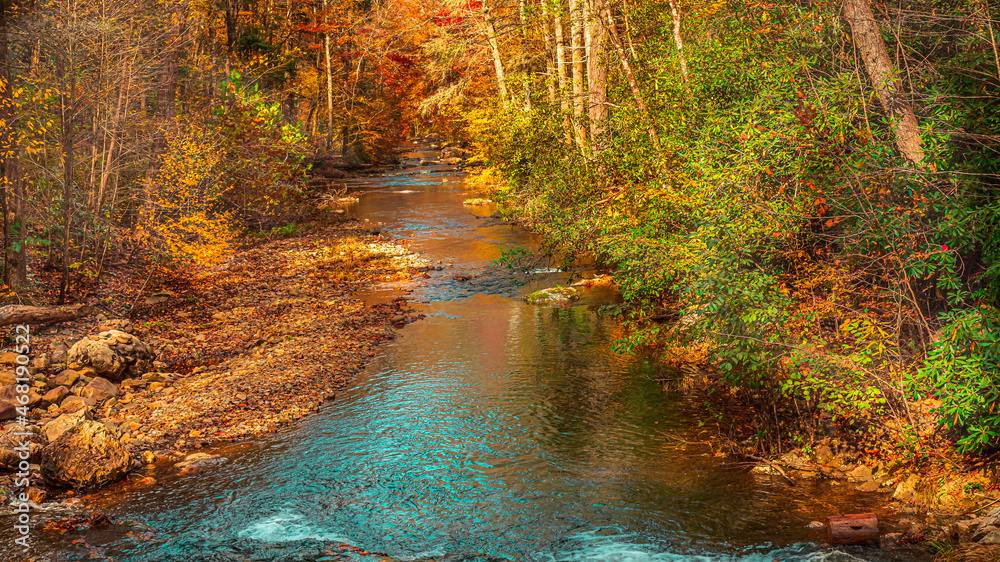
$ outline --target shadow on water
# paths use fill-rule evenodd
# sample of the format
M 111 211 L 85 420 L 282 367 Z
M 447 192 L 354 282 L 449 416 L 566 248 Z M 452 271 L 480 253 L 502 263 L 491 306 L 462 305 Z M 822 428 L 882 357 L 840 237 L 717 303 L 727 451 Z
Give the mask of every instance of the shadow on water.
M 65 534 L 34 531 L 41 559 L 183 560 L 381 560 L 383 556 L 340 546 L 349 544 L 404 560 L 652 561 L 663 560 L 913 560 L 923 556 L 920 551 L 884 552 L 874 549 L 821 547 L 822 532 L 805 529 L 808 522 L 841 512 L 877 511 L 891 531 L 893 517 L 879 498 L 834 483 L 804 482 L 796 488 L 728 466 L 708 445 L 679 445 L 674 435 L 691 442 L 708 440 L 713 419 L 695 399 L 663 392 L 657 381 L 666 372 L 651 358 L 619 356 L 608 345 L 621 334 L 615 321 L 598 314 L 598 307 L 617 298 L 608 290 L 592 290 L 571 307 L 532 307 L 514 298 L 532 289 L 568 280 L 570 274 L 553 272 L 520 284 L 492 263 L 504 248 L 538 245 L 529 233 L 476 215 L 461 204 L 471 193 L 460 176 L 446 168 L 415 168 L 401 175 L 352 181 L 362 197 L 350 213 L 385 225 L 387 233 L 404 239 L 431 260 L 454 265 L 417 282 L 378 287 L 361 296 L 375 301 L 407 293 L 427 319 L 408 326 L 353 383 L 313 417 L 262 440 L 221 449 L 228 462 L 193 479 L 162 473 L 158 487 L 103 493 L 99 500 L 119 523 L 104 528 Z

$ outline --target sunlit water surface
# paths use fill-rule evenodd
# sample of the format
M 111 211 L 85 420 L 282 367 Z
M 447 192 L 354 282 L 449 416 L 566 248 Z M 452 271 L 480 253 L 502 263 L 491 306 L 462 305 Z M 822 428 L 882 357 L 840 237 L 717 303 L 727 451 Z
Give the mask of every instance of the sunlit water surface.
M 516 299 L 529 290 L 571 280 L 570 273 L 551 272 L 554 264 L 537 264 L 546 273 L 519 280 L 494 263 L 503 248 L 538 246 L 534 238 L 522 230 L 487 217 L 494 209 L 463 207 L 462 200 L 475 196 L 459 174 L 445 167 L 418 167 L 390 176 L 348 181 L 361 198 L 347 213 L 374 223 L 386 223 L 386 233 L 405 240 L 432 261 L 453 265 L 416 282 L 378 287 L 360 296 L 373 301 L 407 294 L 427 318 L 401 329 L 399 338 L 383 347 L 379 358 L 316 415 L 266 439 L 221 449 L 228 462 L 195 478 L 158 474 L 160 487 L 104 494 L 104 502 L 119 524 L 78 533 L 34 533 L 40 559 L 181 560 L 377 560 L 381 557 L 338 548 L 341 542 L 400 559 L 574 561 L 733 560 L 911 560 L 923 557 L 922 552 L 822 547 L 823 532 L 805 529 L 808 522 L 841 512 L 878 511 L 888 532 L 895 519 L 877 496 L 853 491 L 851 485 L 805 482 L 792 489 L 779 480 L 750 474 L 704 445 L 684 445 L 678 441 L 706 441 L 711 435 L 712 416 L 694 399 L 663 391 L 659 379 L 673 375 L 650 358 L 616 355 L 608 346 L 621 335 L 615 322 L 598 311 L 617 297 L 607 290 L 591 290 L 570 307 L 532 307 Z M 413 152 L 410 162 L 432 153 Z

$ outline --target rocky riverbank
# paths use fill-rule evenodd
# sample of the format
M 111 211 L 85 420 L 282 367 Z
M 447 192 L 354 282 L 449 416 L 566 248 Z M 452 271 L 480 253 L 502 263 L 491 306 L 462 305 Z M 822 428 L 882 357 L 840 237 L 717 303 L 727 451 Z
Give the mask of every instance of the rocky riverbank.
M 883 548 L 920 543 L 946 560 L 1000 560 L 1000 495 L 993 458 L 978 458 L 959 454 L 940 425 L 937 412 L 941 401 L 931 398 L 911 402 L 906 420 L 888 416 L 865 423 L 847 424 L 821 413 L 814 418 L 804 418 L 788 407 L 766 408 L 767 417 L 755 412 L 761 407 L 732 388 L 724 385 L 708 364 L 677 363 L 681 377 L 662 381 L 665 390 L 700 395 L 734 424 L 727 430 L 721 427 L 710 442 L 702 443 L 735 460 L 735 466 L 748 467 L 750 472 L 779 486 L 793 486 L 813 480 L 825 480 L 852 496 L 882 494 L 888 510 L 898 515 L 901 530 L 881 536 Z M 761 435 L 773 433 L 785 436 L 770 456 L 762 452 Z M 755 423 L 762 424 L 766 431 L 752 431 Z M 825 519 L 813 523 L 825 527 Z M 785 450 L 773 453 L 781 445 Z
M 135 320 L 94 318 L 36 330 L 32 340 L 32 372 L 31 413 L 35 426 L 31 447 L 32 499 L 36 504 L 75 488 L 95 488 L 121 478 L 130 471 L 160 459 L 176 462 L 178 454 L 222 441 L 232 441 L 267 432 L 316 410 L 372 358 L 379 343 L 393 337 L 392 327 L 414 319 L 404 301 L 369 306 L 350 297 L 359 288 L 378 281 L 403 279 L 427 267 L 418 256 L 355 222 L 310 230 L 304 235 L 249 247 L 211 269 L 197 274 L 171 276 L 149 290 Z M 14 432 L 21 428 L 7 419 L 0 437 L 0 464 L 9 471 L 17 466 Z M 11 475 L 0 477 L 0 494 L 13 492 Z M 12 357 L 0 356 L 12 372 Z

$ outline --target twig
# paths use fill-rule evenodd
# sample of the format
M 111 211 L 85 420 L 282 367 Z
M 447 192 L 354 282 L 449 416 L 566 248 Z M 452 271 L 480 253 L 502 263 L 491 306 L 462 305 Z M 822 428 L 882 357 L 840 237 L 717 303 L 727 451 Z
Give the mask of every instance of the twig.
M 962 515 L 969 514 L 980 511 L 993 505 L 1000 502 L 1000 498 L 999 498 L 985 505 L 976 508 L 970 511 L 965 511 Z M 991 499 L 984 495 L 976 493 L 976 496 L 988 499 Z
M 792 486 L 796 485 L 795 481 L 787 475 L 783 469 L 778 465 L 771 461 L 767 459 L 750 454 L 746 453 L 741 453 L 742 455 L 754 460 L 765 463 L 774 469 L 778 471 L 781 476 L 786 479 L 788 483 Z

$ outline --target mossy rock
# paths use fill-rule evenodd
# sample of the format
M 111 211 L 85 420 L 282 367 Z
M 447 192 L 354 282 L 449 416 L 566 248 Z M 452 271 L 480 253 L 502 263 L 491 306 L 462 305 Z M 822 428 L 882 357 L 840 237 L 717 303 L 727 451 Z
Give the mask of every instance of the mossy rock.
M 576 289 L 569 287 L 558 286 L 540 290 L 525 296 L 524 300 L 530 304 L 543 304 L 559 302 L 567 302 L 579 298 L 579 293 Z

